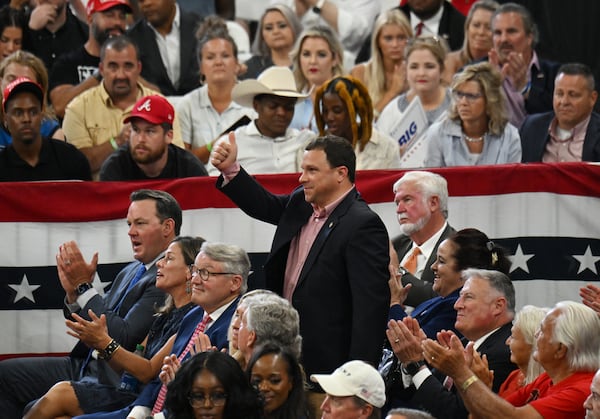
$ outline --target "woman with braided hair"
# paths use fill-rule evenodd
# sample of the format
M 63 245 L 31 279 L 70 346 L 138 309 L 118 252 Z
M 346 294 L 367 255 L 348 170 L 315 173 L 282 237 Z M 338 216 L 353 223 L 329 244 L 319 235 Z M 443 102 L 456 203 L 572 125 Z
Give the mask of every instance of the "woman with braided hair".
M 317 91 L 315 96 L 314 113 L 319 135 L 331 134 L 345 138 L 353 145 L 357 157 L 356 164 L 356 170 L 377 169 L 396 169 L 400 167 L 400 155 L 397 143 L 388 136 L 381 133 L 373 128 L 373 105 L 369 94 L 365 86 L 356 78 L 349 76 L 340 76 L 325 82 Z

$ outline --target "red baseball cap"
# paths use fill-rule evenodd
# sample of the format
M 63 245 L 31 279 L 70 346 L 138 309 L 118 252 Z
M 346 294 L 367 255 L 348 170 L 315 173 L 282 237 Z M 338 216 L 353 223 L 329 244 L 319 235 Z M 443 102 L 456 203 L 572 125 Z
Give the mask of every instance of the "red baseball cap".
M 133 107 L 131 114 L 124 120 L 125 124 L 134 118 L 140 118 L 152 124 L 159 124 L 166 123 L 173 124 L 174 116 L 174 109 L 167 99 L 158 95 L 152 95 L 143 97 L 137 101 Z
M 14 97 L 17 93 L 28 92 L 33 93 L 39 100 L 41 105 L 43 106 L 44 100 L 43 101 L 44 96 L 43 89 L 38 83 L 28 78 L 24 77 L 19 77 L 7 85 L 3 92 L 3 99 L 2 103 L 4 111 L 6 111 L 6 104 L 8 100 Z
M 88 16 L 96 12 L 104 11 L 117 6 L 124 6 L 131 14 L 132 10 L 128 0 L 88 0 L 87 4 L 86 9 Z

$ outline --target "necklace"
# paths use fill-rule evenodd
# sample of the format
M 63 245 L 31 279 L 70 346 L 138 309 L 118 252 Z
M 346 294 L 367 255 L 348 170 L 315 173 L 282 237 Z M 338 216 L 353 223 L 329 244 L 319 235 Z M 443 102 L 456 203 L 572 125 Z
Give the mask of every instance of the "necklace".
M 470 137 L 465 134 L 464 135 L 466 141 L 472 143 L 478 143 L 483 141 L 484 140 L 485 132 L 482 136 L 478 137 Z

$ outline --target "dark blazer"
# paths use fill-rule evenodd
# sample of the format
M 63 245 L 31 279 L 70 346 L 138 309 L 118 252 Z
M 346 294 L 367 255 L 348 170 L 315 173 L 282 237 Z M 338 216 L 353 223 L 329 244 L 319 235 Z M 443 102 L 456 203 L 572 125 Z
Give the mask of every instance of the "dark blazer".
M 537 58 L 541 67 L 532 66 L 531 71 L 531 86 L 525 102 L 525 108 L 528 115 L 546 112 L 553 110 L 553 99 L 554 83 L 560 64 L 555 62 Z
M 140 52 L 140 60 L 142 64 L 141 76 L 158 87 L 164 96 L 183 95 L 198 87 L 200 78 L 196 50 L 197 42 L 194 35 L 200 18 L 195 14 L 181 12 L 180 17 L 180 75 L 179 88 L 175 88 L 169 78 L 165 67 L 162 61 L 154 33 L 146 19 L 139 20 L 129 29 L 128 34 L 137 44 Z
M 460 49 L 462 47 L 464 39 L 464 32 L 465 16 L 449 3 L 451 2 L 444 1 L 442 4 L 443 10 L 438 30 L 438 35 L 445 39 L 452 51 Z M 410 21 L 410 8 L 408 4 L 397 8 L 403 11 Z
M 438 376 L 433 375 L 427 378 L 419 388 L 415 392 L 411 400 L 416 408 L 423 409 L 431 413 L 434 417 L 443 418 L 466 419 L 468 416 L 468 412 L 463 403 L 461 397 L 457 394 L 455 386 L 449 391 L 443 387 L 444 376 L 438 373 Z M 512 322 L 508 322 L 486 339 L 479 347 L 477 351 L 481 354 L 486 354 L 489 364 L 489 369 L 494 371 L 494 378 L 492 390 L 497 392 L 501 384 L 512 371 L 518 367 L 510 362 L 510 351 L 505 342 L 511 333 Z
M 192 309 L 183 319 L 172 348 L 171 353 L 179 356 L 183 351 L 187 345 L 198 323 L 200 323 L 204 315 L 204 310 L 199 306 Z M 209 338 L 212 345 L 217 347 L 220 350 L 227 347 L 228 343 L 227 336 L 227 331 L 236 308 L 239 296 L 207 330 L 206 334 Z M 125 418 L 132 407 L 138 405 L 152 407 L 155 402 L 161 387 L 162 383 L 157 377 L 146 385 L 136 400 L 128 407 L 121 411 L 115 412 L 115 417 L 121 417 Z M 192 355 L 189 353 L 183 358 L 186 360 Z M 120 416 L 118 412 L 124 412 L 125 416 Z
M 105 313 L 109 334 L 126 349 L 133 351 L 136 345 L 144 340 L 154 320 L 155 307 L 163 303 L 165 296 L 164 292 L 156 288 L 156 264 L 149 268 L 135 286 L 126 293 L 129 284 L 141 263 L 136 261 L 125 266 L 116 276 L 109 291 L 103 297 L 98 294 L 91 298 L 86 305 L 79 310 L 77 314 L 89 320 L 88 312 L 90 308 L 97 316 Z M 97 364 L 97 375 L 100 383 L 118 385 L 121 377 L 104 361 L 91 359 L 89 369 L 94 370 L 93 364 Z M 71 351 L 71 358 L 86 359 L 90 349 L 80 340 Z M 124 299 L 117 312 L 113 311 L 125 293 Z M 64 313 L 66 318 L 70 318 L 71 312 L 65 306 Z
M 357 191 L 353 188 L 333 211 L 318 234 L 308 254 L 292 297 L 292 305 L 298 310 L 300 318 L 300 330 L 303 340 L 303 364 L 308 375 L 315 373 L 330 373 L 345 362 L 354 359 L 364 360 L 376 365 L 380 357 L 389 306 L 390 293 L 388 285 L 389 241 L 386 229 L 382 221 L 362 199 Z M 246 213 L 256 219 L 277 225 L 270 252 L 264 267 L 267 288 L 282 294 L 286 264 L 290 244 L 310 218 L 313 212 L 312 206 L 306 202 L 302 187 L 298 187 L 289 195 L 275 195 L 266 190 L 242 169 L 226 186 L 221 175 L 216 185 Z
M 403 285 L 410 283 L 413 285 L 404 304 L 415 307 L 427 300 L 437 297 L 437 295 L 432 289 L 434 275 L 431 266 L 435 261 L 437 256 L 437 250 L 442 241 L 443 241 L 455 232 L 455 229 L 447 225 L 435 246 L 428 260 L 425 268 L 420 279 L 410 274 L 403 275 L 402 279 Z M 413 243 L 409 236 L 401 235 L 396 237 L 392 240 L 392 244 L 398 255 L 400 262 L 410 250 Z
M 548 113 L 530 115 L 526 118 L 520 130 L 521 143 L 522 147 L 522 162 L 541 162 L 547 144 L 550 140 L 550 136 L 548 132 L 549 127 L 555 116 L 554 112 L 546 112 Z M 582 153 L 582 161 L 591 161 L 596 162 L 600 161 L 600 115 L 594 112 L 592 112 L 585 136 Z

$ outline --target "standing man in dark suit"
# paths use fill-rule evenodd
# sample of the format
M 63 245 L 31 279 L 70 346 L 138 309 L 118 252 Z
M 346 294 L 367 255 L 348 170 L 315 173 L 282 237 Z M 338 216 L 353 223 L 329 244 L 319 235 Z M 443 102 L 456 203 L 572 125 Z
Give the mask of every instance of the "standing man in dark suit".
M 408 17 L 416 37 L 421 36 L 439 36 L 445 40 L 452 51 L 460 49 L 463 45 L 464 33 L 465 16 L 458 11 L 451 3 L 445 0 L 408 0 L 404 6 L 399 7 Z
M 131 203 L 127 214 L 128 232 L 136 261 L 128 265 L 117 274 L 109 291 L 103 297 L 98 293 L 91 282 L 95 274 L 98 258 L 96 253 L 90 263 L 86 262 L 75 242 L 68 242 L 62 245 L 57 256 L 57 266 L 62 287 L 66 292 L 64 312 L 67 319 L 73 312 L 89 320 L 88 309 L 98 315 L 105 314 L 110 335 L 125 348 L 131 351 L 145 338 L 154 319 L 154 309 L 164 301 L 164 293 L 155 287 L 156 273 L 156 261 L 162 256 L 168 245 L 180 233 L 182 214 L 179 205 L 171 195 L 163 191 L 139 190 L 131 194 Z M 21 418 L 26 403 L 42 396 L 58 381 L 87 379 L 96 380 L 102 384 L 117 386 L 121 377 L 105 361 L 99 360 L 83 342 L 79 341 L 67 357 L 17 358 L 0 362 L 0 410 L 4 419 Z
M 140 59 L 142 63 L 142 77 L 149 82 L 158 86 L 162 94 L 166 96 L 183 95 L 199 86 L 199 68 L 196 56 L 196 44 L 195 31 L 200 19 L 197 15 L 190 13 L 182 13 L 176 0 L 139 0 L 139 4 L 144 17 L 140 20 L 129 30 L 128 35 L 140 46 Z
M 431 266 L 435 261 L 438 245 L 456 231 L 447 223 L 448 209 L 448 193 L 446 180 L 441 176 L 434 173 L 422 171 L 411 171 L 403 175 L 393 186 L 394 201 L 397 206 L 398 221 L 402 235 L 394 238 L 392 242 L 400 261 L 403 285 L 412 285 L 404 304 L 414 307 L 425 301 L 438 296 L 432 289 L 434 275 Z
M 303 364 L 307 374 L 328 373 L 349 360 L 360 359 L 376 365 L 380 356 L 389 304 L 389 240 L 384 224 L 362 199 L 354 186 L 356 157 L 350 143 L 344 139 L 334 136 L 318 137 L 306 146 L 301 166 L 300 186 L 289 195 L 275 195 L 266 190 L 244 171 L 236 161 L 237 147 L 234 135 L 216 143 L 210 161 L 221 173 L 216 186 L 233 200 L 241 209 L 254 218 L 277 226 L 270 253 L 264 267 L 267 287 L 287 298 L 298 311 L 300 318 L 300 332 L 303 339 Z M 316 385 L 309 396 L 316 412 L 325 396 Z
M 519 129 L 527 115 L 537 113 L 551 111 L 554 82 L 560 64 L 540 59 L 534 49 L 538 39 L 538 33 L 537 28 L 529 11 L 523 6 L 513 3 L 507 3 L 500 6 L 493 14 L 492 19 L 493 48 L 489 53 L 490 63 L 497 65 L 503 77 L 503 89 L 507 99 L 509 111 L 509 121 Z
M 510 351 L 505 341 L 510 336 L 515 309 L 515 290 L 510 278 L 501 272 L 481 269 L 467 269 L 462 273 L 465 283 L 454 306 L 457 312 L 456 328 L 473 345 L 473 349 L 481 355 L 486 355 L 489 365 L 489 369 L 494 371 L 492 390 L 497 392 L 501 384 L 516 366 L 510 362 Z M 387 335 L 395 354 L 402 363 L 402 372 L 411 384 L 405 388 L 404 398 L 415 408 L 426 410 L 436 417 L 443 418 L 466 419 L 469 414 L 451 381 L 438 371 L 429 369 L 427 362 L 436 361 L 425 357 L 421 344 L 423 333 L 414 319 L 406 318 L 402 321 L 390 321 Z
M 561 66 L 556 77 L 553 98 L 553 112 L 527 116 L 520 130 L 523 154 L 522 162 L 541 162 L 600 161 L 600 116 L 593 111 L 598 95 L 595 89 L 594 77 L 591 70 L 587 65 L 578 63 L 569 63 Z

